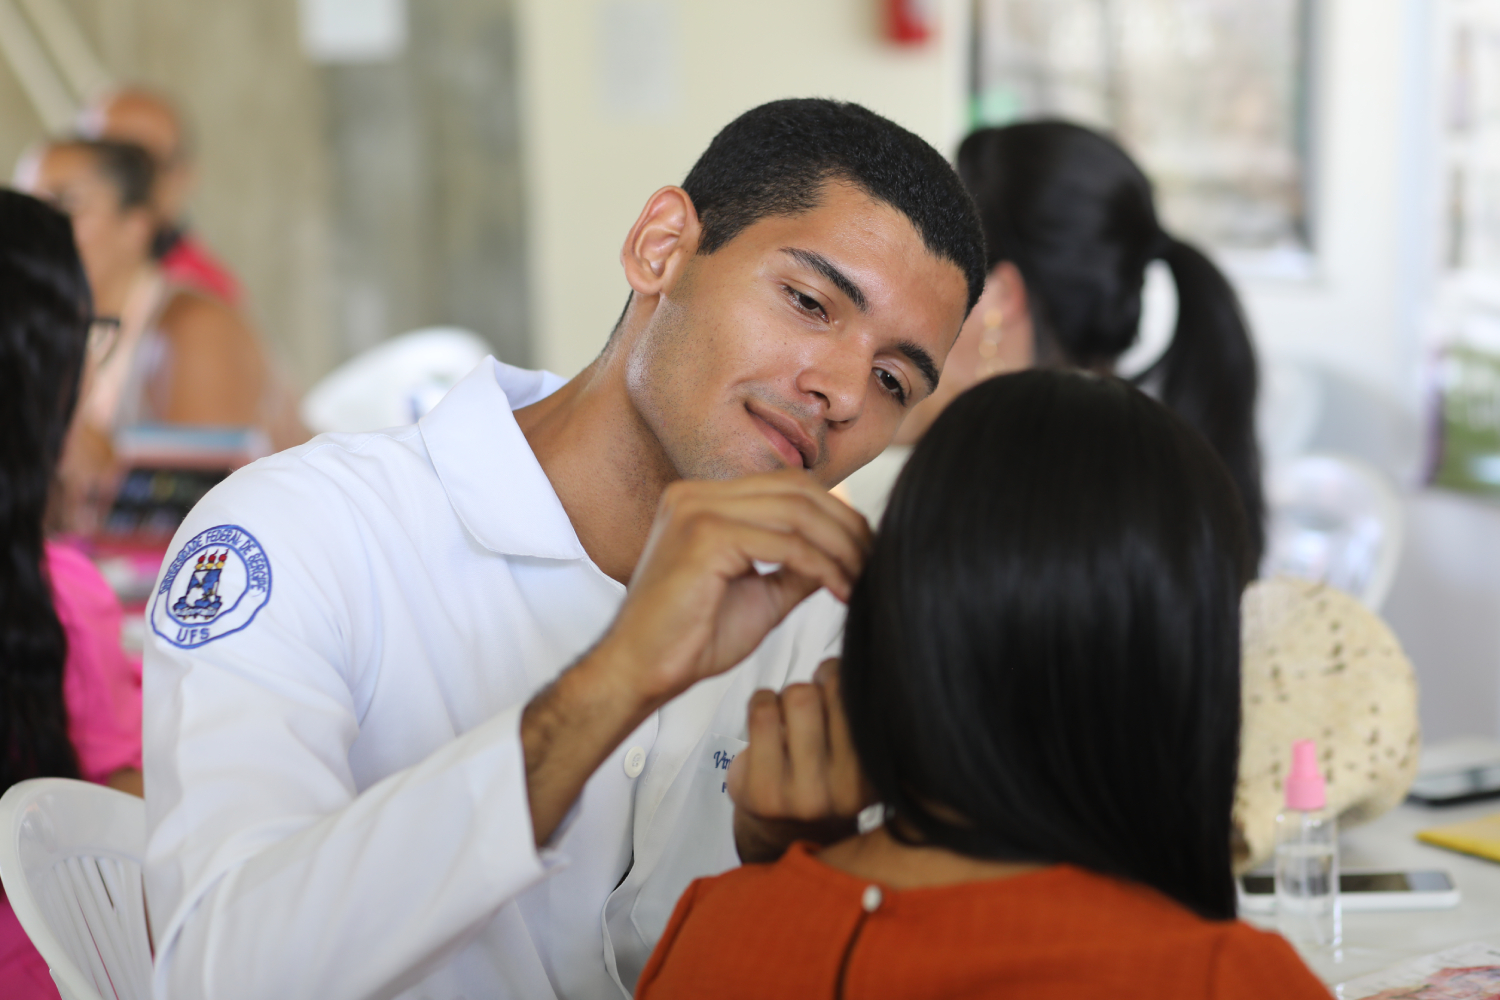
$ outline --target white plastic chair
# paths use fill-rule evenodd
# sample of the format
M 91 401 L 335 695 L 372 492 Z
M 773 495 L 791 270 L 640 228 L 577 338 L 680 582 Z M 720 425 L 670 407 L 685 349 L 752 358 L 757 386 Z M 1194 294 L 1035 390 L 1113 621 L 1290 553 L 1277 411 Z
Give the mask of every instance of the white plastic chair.
M 1342 455 L 1304 455 L 1271 468 L 1266 484 L 1269 519 L 1266 553 L 1261 567 L 1263 576 L 1286 575 L 1328 584 L 1354 596 L 1371 609 L 1378 611 L 1392 585 L 1400 559 L 1404 522 L 1401 499 L 1385 475 L 1362 461 Z
M 1272 467 L 1306 453 L 1315 447 L 1314 440 L 1326 409 L 1324 377 L 1322 371 L 1311 364 L 1294 361 L 1262 358 L 1256 416 L 1257 437 L 1267 466 Z
M 143 800 L 102 786 L 69 779 L 42 778 L 16 783 L 0 799 L 0 881 L 20 924 L 47 963 L 63 1000 L 149 1000 L 152 959 L 145 911 L 141 864 L 146 838 Z
M 305 396 L 299 410 L 303 423 L 315 433 L 372 431 L 416 422 L 493 349 L 473 332 L 453 327 L 432 327 L 411 332 L 390 339 L 355 356 L 319 381 Z
M 1364 461 L 1402 485 L 1415 483 L 1420 476 L 1424 452 L 1422 422 L 1388 392 L 1315 362 L 1283 358 L 1262 358 L 1256 418 L 1257 434 L 1265 464 L 1269 469 L 1305 454 L 1338 454 Z

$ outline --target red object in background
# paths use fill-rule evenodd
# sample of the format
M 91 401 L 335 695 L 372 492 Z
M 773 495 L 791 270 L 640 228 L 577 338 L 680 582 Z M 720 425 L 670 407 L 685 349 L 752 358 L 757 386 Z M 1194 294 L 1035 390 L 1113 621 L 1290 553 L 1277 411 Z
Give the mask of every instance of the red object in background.
M 239 284 L 227 268 L 190 234 L 181 235 L 162 259 L 161 263 L 168 280 L 203 290 L 235 308 L 239 307 L 241 294 Z
M 882 0 L 885 7 L 887 36 L 891 41 L 904 45 L 916 45 L 926 42 L 935 33 L 935 0 Z

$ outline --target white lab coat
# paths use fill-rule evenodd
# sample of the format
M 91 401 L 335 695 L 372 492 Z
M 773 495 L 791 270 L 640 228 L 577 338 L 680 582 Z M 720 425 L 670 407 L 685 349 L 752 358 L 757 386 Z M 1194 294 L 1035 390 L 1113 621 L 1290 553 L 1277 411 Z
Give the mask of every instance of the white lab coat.
M 157 953 L 157 997 L 270 998 L 601 998 L 627 995 L 687 881 L 736 864 L 722 773 L 745 739 L 745 703 L 752 689 L 806 678 L 838 642 L 843 608 L 824 591 L 802 604 L 740 667 L 695 687 L 652 716 L 593 774 L 573 812 L 545 851 L 534 849 L 518 729 L 523 704 L 603 634 L 625 592 L 590 561 L 511 413 L 562 384 L 555 375 L 512 368 L 487 359 L 416 426 L 360 435 L 327 435 L 239 471 L 205 497 L 180 529 L 148 613 L 144 719 L 148 828 L 146 882 Z

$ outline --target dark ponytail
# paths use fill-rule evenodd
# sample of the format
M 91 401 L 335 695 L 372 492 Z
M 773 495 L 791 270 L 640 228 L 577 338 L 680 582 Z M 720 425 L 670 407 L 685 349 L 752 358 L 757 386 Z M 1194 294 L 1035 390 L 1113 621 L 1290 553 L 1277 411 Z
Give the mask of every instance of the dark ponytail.
M 0 593 L 0 791 L 23 779 L 42 776 L 78 777 L 78 763 L 68 735 L 62 680 L 68 646 L 44 569 L 43 523 L 53 479 L 77 397 L 91 317 L 90 294 L 67 217 L 35 199 L 0 188 L 0 428 Z
M 1191 245 L 1168 237 L 1161 258 L 1171 270 L 1178 297 L 1178 314 L 1173 339 L 1165 352 L 1150 368 L 1135 379 L 1204 436 L 1228 468 L 1246 511 L 1252 555 L 1257 566 L 1265 547 L 1265 509 L 1254 417 L 1258 380 L 1257 365 L 1246 322 L 1237 297 L 1224 275 L 1207 257 Z
M 976 201 L 985 230 L 990 270 L 1005 260 L 1016 265 L 1024 281 L 1032 312 L 1036 364 L 1109 371 L 1138 338 L 1145 271 L 1151 260 L 1162 259 L 1171 268 L 1178 291 L 1179 315 L 1172 344 L 1162 357 L 1137 379 L 1207 439 L 1230 470 L 1249 519 L 1252 554 L 1257 564 L 1264 547 L 1264 505 L 1254 423 L 1257 376 L 1255 354 L 1237 297 L 1226 279 L 1202 253 L 1166 234 L 1158 222 L 1149 181 L 1121 147 L 1099 133 L 1062 121 L 1038 121 L 976 131 L 966 138 L 958 153 L 958 172 Z

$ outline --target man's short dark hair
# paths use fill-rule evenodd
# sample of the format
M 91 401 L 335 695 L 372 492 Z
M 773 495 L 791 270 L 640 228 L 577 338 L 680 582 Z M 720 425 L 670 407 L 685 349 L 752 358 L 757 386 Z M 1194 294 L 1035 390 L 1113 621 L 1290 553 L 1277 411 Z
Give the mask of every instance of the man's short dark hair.
M 681 184 L 694 203 L 703 231 L 698 252 L 711 255 L 756 221 L 766 217 L 794 215 L 816 209 L 823 184 L 833 179 L 850 183 L 906 215 L 932 253 L 957 265 L 966 277 L 971 309 L 984 287 L 986 258 L 983 233 L 974 203 L 951 166 L 932 146 L 911 132 L 857 104 L 823 99 L 788 99 L 767 103 L 743 114 L 720 131 Z

